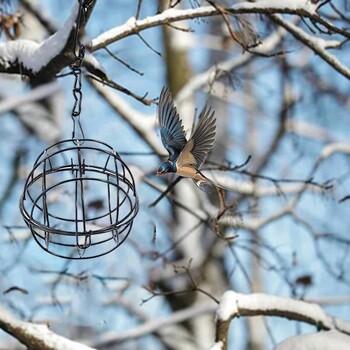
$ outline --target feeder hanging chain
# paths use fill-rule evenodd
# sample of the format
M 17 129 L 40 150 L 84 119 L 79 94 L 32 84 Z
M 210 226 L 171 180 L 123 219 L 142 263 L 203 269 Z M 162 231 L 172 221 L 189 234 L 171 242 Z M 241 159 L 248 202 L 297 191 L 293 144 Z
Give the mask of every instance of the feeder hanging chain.
M 82 0 L 78 0 L 79 2 L 79 8 L 77 20 L 74 35 L 74 46 L 73 50 L 74 60 L 70 65 L 71 72 L 75 78 L 72 92 L 74 99 L 74 104 L 72 109 L 71 116 L 73 120 L 73 129 L 72 138 L 74 139 L 79 137 L 76 133 L 78 127 L 81 135 L 84 139 L 84 133 L 81 126 L 80 121 L 81 108 L 83 95 L 81 90 L 82 86 L 81 75 L 81 70 L 82 62 L 84 58 L 85 54 L 85 47 L 79 40 L 79 30 L 82 22 L 85 23 L 86 19 L 87 6 L 83 6 Z
M 82 4 L 82 0 L 78 0 L 79 2 L 79 8 L 76 26 L 74 36 L 74 49 L 73 53 L 75 57 L 74 61 L 71 63 L 70 68 L 75 78 L 73 89 L 73 95 L 75 100 L 71 115 L 72 115 L 72 118 L 80 116 L 81 111 L 82 97 L 83 97 L 81 89 L 82 85 L 81 80 L 81 67 L 85 54 L 85 46 L 79 42 L 79 31 L 82 19 L 82 11 L 83 13 L 83 22 L 85 22 L 85 18 L 86 8 L 84 8 Z M 79 46 L 78 49 L 78 54 L 77 51 L 77 46 Z
M 81 77 L 81 69 L 82 61 L 84 57 L 85 49 L 84 45 L 80 44 L 79 45 L 79 52 L 74 61 L 70 66 L 71 71 L 75 78 L 72 93 L 73 91 L 74 100 L 75 100 L 73 108 L 71 113 L 73 118 L 79 116 L 81 112 L 81 108 L 82 100 L 83 95 L 81 90 L 82 86 Z

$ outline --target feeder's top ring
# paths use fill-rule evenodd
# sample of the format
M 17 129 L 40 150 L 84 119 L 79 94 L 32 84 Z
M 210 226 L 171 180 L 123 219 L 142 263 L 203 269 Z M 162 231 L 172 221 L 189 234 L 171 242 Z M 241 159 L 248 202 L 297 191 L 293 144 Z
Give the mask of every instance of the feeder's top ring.
M 134 179 L 130 170 L 115 150 L 106 143 L 90 139 L 71 139 L 61 141 L 44 150 L 35 161 L 33 168 L 28 177 L 20 201 L 20 210 L 37 243 L 45 250 L 56 256 L 73 259 L 84 259 L 100 256 L 108 253 L 115 249 L 124 242 L 130 232 L 135 217 L 139 208 Z

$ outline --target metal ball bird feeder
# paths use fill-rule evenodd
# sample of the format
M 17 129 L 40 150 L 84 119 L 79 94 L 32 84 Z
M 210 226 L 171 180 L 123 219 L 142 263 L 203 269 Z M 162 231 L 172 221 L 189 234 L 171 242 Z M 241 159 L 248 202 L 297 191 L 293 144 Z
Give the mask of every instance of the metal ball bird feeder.
M 107 144 L 95 140 L 85 139 L 77 143 L 73 140 L 65 140 L 53 145 L 42 152 L 36 161 L 26 181 L 20 207 L 24 219 L 38 244 L 44 249 L 57 256 L 74 259 L 89 258 L 103 255 L 113 250 L 123 243 L 132 228 L 133 220 L 138 210 L 138 203 L 134 180 L 130 171 L 117 153 Z
M 139 205 L 133 176 L 126 164 L 112 147 L 103 142 L 91 139 L 85 139 L 79 119 L 80 115 L 82 94 L 81 90 L 81 63 L 84 56 L 84 48 L 80 43 L 79 54 L 71 67 L 75 80 L 73 91 L 75 102 L 72 112 L 73 124 L 73 139 L 64 140 L 57 143 L 44 150 L 37 159 L 25 183 L 24 190 L 20 200 L 20 212 L 39 246 L 48 252 L 59 257 L 71 259 L 86 259 L 104 255 L 112 251 L 122 244 L 130 233 Z M 75 36 L 75 46 L 78 41 L 77 37 L 82 7 L 81 2 Z

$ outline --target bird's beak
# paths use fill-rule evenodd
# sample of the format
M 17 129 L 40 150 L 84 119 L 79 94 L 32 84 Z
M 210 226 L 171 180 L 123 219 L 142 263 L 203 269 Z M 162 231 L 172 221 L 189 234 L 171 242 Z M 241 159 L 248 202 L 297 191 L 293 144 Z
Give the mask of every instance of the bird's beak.
M 158 169 L 156 175 L 158 176 L 162 175 L 162 172 L 159 172 Z

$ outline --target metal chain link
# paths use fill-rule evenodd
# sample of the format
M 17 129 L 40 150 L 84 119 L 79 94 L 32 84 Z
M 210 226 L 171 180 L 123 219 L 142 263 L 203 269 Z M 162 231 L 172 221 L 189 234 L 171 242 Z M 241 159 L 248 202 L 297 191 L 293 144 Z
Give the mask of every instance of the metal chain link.
M 85 18 L 86 8 L 84 8 L 82 4 L 82 0 L 78 0 L 79 2 L 79 9 L 77 21 L 74 36 L 74 49 L 73 53 L 75 57 L 73 62 L 70 65 L 71 72 L 74 76 L 74 82 L 72 91 L 74 99 L 74 104 L 72 110 L 71 115 L 73 122 L 72 139 L 77 141 L 81 138 L 84 139 L 85 137 L 80 121 L 81 108 L 83 96 L 82 90 L 81 71 L 82 62 L 84 58 L 85 54 L 85 46 L 79 42 L 79 30 L 82 18 L 82 12 L 84 17 L 83 20 L 85 23 Z M 77 135 L 79 130 L 80 134 L 81 135 Z M 76 51 L 78 46 L 78 52 Z
M 76 117 L 80 115 L 81 111 L 81 107 L 83 95 L 81 90 L 82 86 L 81 77 L 81 69 L 82 61 L 84 57 L 85 48 L 84 46 L 80 44 L 79 51 L 79 56 L 77 56 L 75 60 L 70 66 L 71 71 L 75 78 L 72 93 L 73 91 L 73 96 L 75 100 L 73 108 L 71 113 L 72 117 Z

